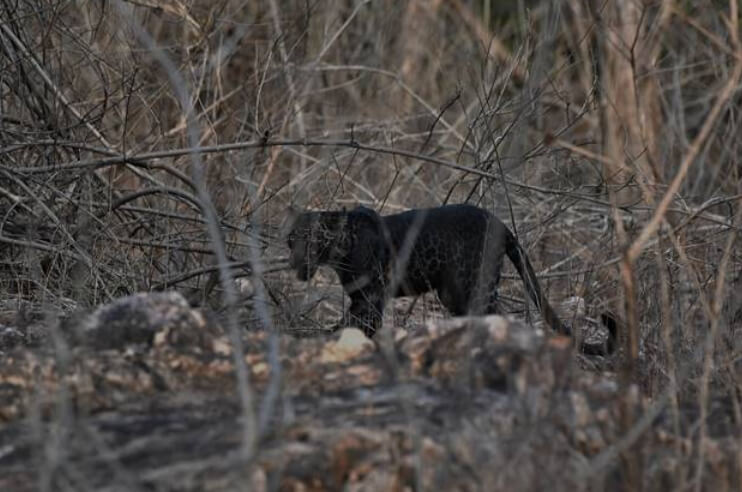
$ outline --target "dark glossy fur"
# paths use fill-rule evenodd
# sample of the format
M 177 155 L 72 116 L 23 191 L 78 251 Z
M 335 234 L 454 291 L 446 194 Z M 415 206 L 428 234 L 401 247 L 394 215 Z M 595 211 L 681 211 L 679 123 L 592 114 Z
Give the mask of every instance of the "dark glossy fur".
M 504 254 L 510 258 L 524 282 L 527 290 L 548 325 L 559 333 L 570 334 L 570 329 L 561 322 L 543 294 L 529 260 L 510 230 L 495 216 L 475 206 L 461 204 L 425 209 L 417 209 L 383 217 L 367 207 L 359 207 L 349 212 L 309 212 L 294 214 L 288 240 L 291 267 L 295 269 L 300 280 L 310 280 L 320 264 L 327 264 L 335 270 L 352 302 L 339 326 L 359 326 L 371 337 L 381 325 L 383 309 L 387 298 L 420 294 L 435 290 L 444 306 L 454 315 L 498 313 L 497 292 Z M 587 344 L 581 347 L 584 353 L 599 354 L 613 351 L 615 343 L 615 330 L 610 330 L 607 351 Z

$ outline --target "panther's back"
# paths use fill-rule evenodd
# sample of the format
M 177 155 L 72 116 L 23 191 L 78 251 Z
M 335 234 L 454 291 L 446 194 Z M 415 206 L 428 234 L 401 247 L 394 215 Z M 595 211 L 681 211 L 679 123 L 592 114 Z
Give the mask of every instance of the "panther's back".
M 462 288 L 473 280 L 472 275 L 479 271 L 486 237 L 499 237 L 501 222 L 486 211 L 474 206 L 465 204 L 459 204 L 425 209 L 417 209 L 382 217 L 397 258 L 407 256 L 403 290 L 397 294 L 418 294 L 443 285 L 455 285 Z M 502 246 L 496 254 L 500 257 L 505 250 Z M 490 249 L 495 245 L 490 242 L 486 247 Z

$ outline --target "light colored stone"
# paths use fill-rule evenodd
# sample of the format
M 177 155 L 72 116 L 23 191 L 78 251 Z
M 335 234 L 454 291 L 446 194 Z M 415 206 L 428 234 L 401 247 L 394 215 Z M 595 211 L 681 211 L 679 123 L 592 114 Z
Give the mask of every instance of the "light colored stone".
M 363 332 L 356 328 L 344 328 L 341 333 L 340 338 L 336 341 L 329 342 L 323 347 L 320 358 L 322 363 L 339 363 L 346 362 L 355 358 L 362 354 L 373 350 L 374 346 L 373 342 L 365 336 Z

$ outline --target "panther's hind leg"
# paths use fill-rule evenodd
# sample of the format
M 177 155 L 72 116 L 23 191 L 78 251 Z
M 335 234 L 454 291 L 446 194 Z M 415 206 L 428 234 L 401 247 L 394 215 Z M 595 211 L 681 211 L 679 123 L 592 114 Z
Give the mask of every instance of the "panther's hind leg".
M 450 285 L 446 284 L 439 287 L 437 291 L 439 299 L 452 316 L 462 316 L 468 314 L 469 310 L 469 304 L 471 288 L 467 285 Z
M 489 286 L 490 290 L 487 294 L 487 298 L 483 310 L 483 314 L 500 314 L 501 312 L 499 304 L 499 296 L 497 292 L 497 284 Z
M 476 270 L 476 280 L 470 304 L 470 312 L 480 315 L 489 314 L 500 314 L 498 290 L 503 263 L 505 248 L 504 242 L 497 229 L 488 229 L 488 230 Z
M 497 283 L 491 282 L 487 282 L 472 288 L 473 292 L 468 301 L 467 314 L 481 316 L 481 315 L 496 314 L 500 314 L 499 301 L 499 297 L 497 293 Z

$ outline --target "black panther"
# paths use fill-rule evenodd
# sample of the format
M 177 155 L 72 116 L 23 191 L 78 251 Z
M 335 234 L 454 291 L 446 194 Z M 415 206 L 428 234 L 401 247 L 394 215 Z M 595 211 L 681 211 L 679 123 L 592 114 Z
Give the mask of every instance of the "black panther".
M 434 290 L 442 303 L 452 315 L 474 315 L 498 313 L 498 287 L 504 255 L 508 256 L 523 280 L 528 293 L 548 325 L 559 334 L 571 335 L 571 329 L 561 322 L 543 293 L 528 257 L 510 230 L 496 217 L 483 209 L 465 203 L 425 209 L 415 209 L 393 215 L 381 216 L 371 209 L 361 206 L 349 211 L 291 212 L 288 245 L 290 249 L 290 266 L 295 269 L 300 280 L 309 281 L 320 265 L 325 264 L 334 269 L 351 301 L 350 308 L 337 326 L 358 326 L 371 338 L 381 326 L 384 306 L 387 298 L 422 294 Z M 581 350 L 588 354 L 603 354 L 613 352 L 616 338 L 615 324 L 610 323 L 606 347 L 583 344 Z

